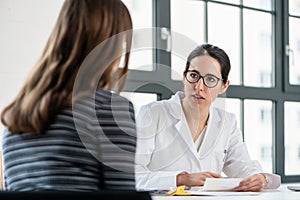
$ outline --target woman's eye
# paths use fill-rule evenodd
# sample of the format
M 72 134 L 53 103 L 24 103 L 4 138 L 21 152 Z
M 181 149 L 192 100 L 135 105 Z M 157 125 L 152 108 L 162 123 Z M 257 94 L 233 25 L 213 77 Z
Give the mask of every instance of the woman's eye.
M 206 79 L 207 81 L 212 83 L 215 82 L 216 82 L 216 78 L 214 77 L 207 77 Z
M 190 74 L 190 77 L 194 79 L 197 79 L 198 78 L 198 74 L 194 73 Z

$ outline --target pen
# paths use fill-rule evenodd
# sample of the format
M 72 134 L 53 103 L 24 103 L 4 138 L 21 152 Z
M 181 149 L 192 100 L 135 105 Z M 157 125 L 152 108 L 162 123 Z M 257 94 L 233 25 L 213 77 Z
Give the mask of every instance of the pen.
M 224 149 L 224 155 L 223 162 L 225 162 L 227 155 L 228 151 L 227 153 L 227 149 Z

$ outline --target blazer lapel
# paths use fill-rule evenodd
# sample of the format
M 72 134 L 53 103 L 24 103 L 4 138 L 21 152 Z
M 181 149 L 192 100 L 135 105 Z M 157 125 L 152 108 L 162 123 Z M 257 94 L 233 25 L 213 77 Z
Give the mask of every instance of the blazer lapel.
M 183 119 L 177 120 L 179 121 L 175 124 L 176 130 L 177 128 L 178 133 L 184 141 L 186 143 L 187 147 L 193 154 L 198 160 L 198 154 L 191 134 L 190 131 L 189 127 L 187 125 L 186 121 L 184 117 L 181 118 Z
M 170 114 L 178 121 L 175 124 L 175 128 L 177 129 L 177 133 L 175 134 L 179 134 L 187 146 L 186 145 L 186 149 L 184 149 L 184 151 L 189 150 L 194 156 L 194 157 L 197 161 L 199 168 L 200 166 L 197 149 L 196 148 L 189 128 L 183 111 L 182 108 L 180 97 L 181 94 L 180 93 L 176 93 L 176 94 L 172 99 L 169 105 L 169 110 Z
M 200 159 L 204 159 L 213 149 L 215 145 L 218 141 L 220 132 L 221 132 L 223 126 L 222 125 L 224 122 L 221 117 L 219 113 L 212 107 L 210 110 L 210 116 L 208 122 L 208 124 L 204 139 L 199 151 L 199 157 Z

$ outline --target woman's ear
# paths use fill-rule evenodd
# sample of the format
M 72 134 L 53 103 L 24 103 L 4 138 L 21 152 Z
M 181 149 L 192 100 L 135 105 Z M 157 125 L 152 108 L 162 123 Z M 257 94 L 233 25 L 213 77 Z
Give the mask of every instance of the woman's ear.
M 222 85 L 222 88 L 219 94 L 222 94 L 226 92 L 230 84 L 230 82 L 228 79 L 225 84 Z

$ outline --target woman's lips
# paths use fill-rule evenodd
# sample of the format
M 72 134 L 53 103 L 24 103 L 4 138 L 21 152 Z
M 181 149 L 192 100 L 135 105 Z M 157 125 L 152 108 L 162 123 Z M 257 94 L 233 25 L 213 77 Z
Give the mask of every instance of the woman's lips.
M 206 99 L 200 95 L 199 95 L 193 94 L 195 95 L 192 95 L 196 101 L 202 101 Z

